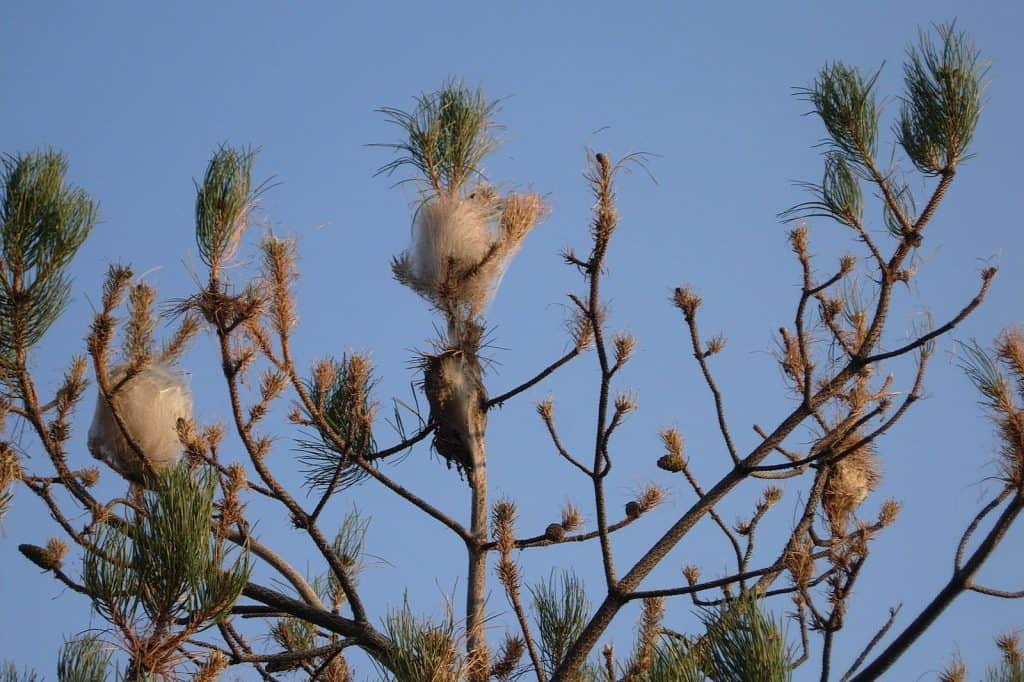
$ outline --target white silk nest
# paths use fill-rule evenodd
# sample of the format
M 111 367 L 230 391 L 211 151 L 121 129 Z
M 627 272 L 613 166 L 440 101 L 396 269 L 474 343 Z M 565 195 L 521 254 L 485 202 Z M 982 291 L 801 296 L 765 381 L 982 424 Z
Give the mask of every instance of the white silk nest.
M 141 371 L 127 382 L 114 396 L 113 402 L 128 434 L 138 446 L 155 473 L 160 473 L 174 466 L 181 456 L 182 449 L 177 430 L 178 419 L 190 419 L 192 414 L 192 401 L 191 394 L 182 374 L 160 365 L 153 365 Z M 127 479 L 137 481 L 143 480 L 143 467 L 116 422 L 109 406 L 102 396 L 98 396 L 94 417 L 88 433 L 88 448 L 94 457 L 104 462 Z M 125 368 L 119 367 L 111 372 L 109 380 L 113 387 L 125 377 Z
M 546 207 L 540 195 L 512 193 L 501 197 L 492 186 L 481 184 L 466 196 L 443 195 L 431 198 L 419 206 L 414 223 L 410 248 L 393 260 L 393 271 L 398 280 L 447 313 L 472 318 L 482 315 L 490 304 L 510 260 L 518 251 L 524 238 L 546 214 Z
M 486 255 L 495 242 L 494 225 L 498 215 L 493 204 L 488 201 L 447 197 L 424 204 L 419 211 L 412 254 L 412 262 L 416 279 L 426 285 L 436 287 L 447 274 L 448 268 L 453 264 L 457 270 L 466 270 L 478 264 Z

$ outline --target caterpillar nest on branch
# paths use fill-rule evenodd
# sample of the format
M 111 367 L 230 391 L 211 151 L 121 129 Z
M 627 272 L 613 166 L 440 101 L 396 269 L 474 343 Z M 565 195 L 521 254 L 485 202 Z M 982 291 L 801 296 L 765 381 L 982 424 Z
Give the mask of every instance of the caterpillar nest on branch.
M 822 498 L 822 505 L 834 535 L 844 535 L 847 531 L 849 522 L 857 509 L 877 487 L 881 479 L 874 448 L 869 445 L 861 448 L 829 466 Z
M 183 449 L 178 436 L 177 425 L 179 419 L 190 419 L 192 414 L 192 400 L 190 392 L 181 374 L 161 365 L 153 365 L 142 370 L 123 385 L 111 399 L 128 434 L 139 448 L 153 472 L 159 474 L 173 467 L 180 458 Z M 94 457 L 104 462 L 128 480 L 139 482 L 144 480 L 144 468 L 118 425 L 106 400 L 99 394 L 93 420 L 88 433 L 88 448 Z M 126 376 L 126 367 L 117 367 L 110 372 L 109 381 L 111 386 L 115 386 Z
M 486 392 L 481 379 L 479 364 L 465 353 L 448 351 L 439 355 L 425 356 L 423 360 L 424 378 L 423 385 L 430 407 L 431 420 L 437 424 L 433 442 L 438 453 L 450 463 L 454 462 L 461 469 L 472 469 L 480 463 L 477 459 L 483 448 L 483 435 L 486 430 L 487 414 L 483 406 L 486 401 Z
M 546 208 L 538 194 L 513 194 L 501 198 L 490 185 L 480 185 L 466 196 L 444 195 L 429 200 L 421 205 L 414 222 L 411 248 L 394 260 L 393 267 L 396 278 L 442 310 L 460 312 L 468 318 L 478 317 L 486 310 L 510 260 L 520 248 L 522 241 L 544 215 Z

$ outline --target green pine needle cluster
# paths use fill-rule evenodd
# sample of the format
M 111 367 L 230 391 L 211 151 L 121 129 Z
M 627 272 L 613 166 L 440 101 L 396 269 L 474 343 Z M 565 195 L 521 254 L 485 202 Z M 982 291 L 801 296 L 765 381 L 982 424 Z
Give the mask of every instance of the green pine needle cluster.
M 398 156 L 377 172 L 390 175 L 407 166 L 422 176 L 431 192 L 438 195 L 456 196 L 469 180 L 482 177 L 481 165 L 484 157 L 496 148 L 498 143 L 493 134 L 497 127 L 492 118 L 497 109 L 498 101 L 489 101 L 480 88 L 470 88 L 459 80 L 451 79 L 436 91 L 424 93 L 417 97 L 415 107 L 409 112 L 396 108 L 382 108 L 378 110 L 406 133 L 407 139 L 396 144 L 375 145 L 395 149 Z
M 700 616 L 707 631 L 700 647 L 705 666 L 705 674 L 715 682 L 785 682 L 791 679 L 794 657 L 780 626 L 762 613 L 758 601 L 751 595 L 745 595 L 734 601 L 704 611 Z
M 258 150 L 221 145 L 210 160 L 202 183 L 196 183 L 197 194 L 195 212 L 196 238 L 200 256 L 205 264 L 214 270 L 232 258 L 238 247 L 241 237 L 249 223 L 250 214 L 259 195 L 268 188 L 266 183 L 254 187 L 252 183 L 252 170 Z
M 903 99 L 900 116 L 896 128 L 899 142 L 917 169 L 925 175 L 939 175 L 954 172 L 959 161 L 963 159 L 972 139 L 983 105 L 985 67 L 980 62 L 980 54 L 966 34 L 956 31 L 954 24 L 936 26 L 941 44 L 934 45 L 923 30 L 920 34 L 919 47 L 908 48 L 908 60 L 904 68 L 906 94 Z
M 550 676 L 558 666 L 571 646 L 582 632 L 589 618 L 590 607 L 582 580 L 570 571 L 564 570 L 559 572 L 553 571 L 546 580 L 528 587 L 531 594 L 535 625 L 539 635 L 540 657 L 546 674 Z M 592 671 L 582 670 L 576 675 L 579 682 L 591 679 Z
M 94 635 L 87 635 L 74 639 L 65 641 L 60 650 L 57 667 L 57 677 L 59 682 L 103 682 L 108 679 L 108 672 L 112 651 L 100 638 Z
M 831 218 L 855 229 L 863 223 L 863 196 L 859 177 L 843 154 L 833 151 L 825 155 L 825 172 L 821 183 L 798 183 L 801 187 L 816 197 L 816 200 L 802 203 L 784 212 L 779 216 L 786 220 L 801 220 L 813 217 Z
M 402 607 L 391 611 L 384 620 L 384 632 L 394 645 L 386 670 L 381 670 L 387 680 L 395 682 L 460 682 L 463 662 L 460 651 L 460 641 L 453 616 L 450 612 L 439 624 L 413 614 L 406 600 Z
M 675 634 L 655 634 L 649 653 L 641 653 L 643 642 L 638 642 L 636 652 L 625 663 L 617 664 L 622 680 L 633 682 L 788 682 L 791 678 L 795 658 L 780 625 L 762 612 L 759 601 L 750 593 L 718 606 L 705 609 L 699 614 L 705 632 L 697 637 L 685 637 Z M 588 621 L 590 608 L 582 581 L 572 571 L 553 571 L 547 579 L 529 587 L 542 666 L 546 675 L 550 676 L 578 637 Z M 588 662 L 575 673 L 572 682 L 593 682 L 609 680 L 609 672 Z M 655 632 L 660 631 L 660 625 L 654 623 Z
M 33 670 L 26 668 L 20 672 L 15 664 L 10 661 L 5 661 L 0 667 L 0 682 L 41 682 L 42 678 Z
M 916 201 L 906 182 L 891 178 L 892 193 L 898 212 L 891 207 L 888 202 L 883 202 L 883 217 L 885 225 L 890 234 L 899 238 L 905 231 L 900 217 L 901 215 L 912 224 L 916 223 L 918 216 L 918 209 Z
M 20 155 L 4 155 L 0 161 L 0 297 L 0 355 L 9 356 L 35 345 L 64 310 L 70 296 L 70 282 L 66 273 L 67 266 L 98 220 L 98 207 L 83 190 L 73 187 L 66 182 L 67 162 L 59 152 L 41 151 Z
M 879 107 L 872 91 L 878 76 L 878 72 L 866 78 L 858 68 L 848 66 L 838 61 L 825 65 L 810 88 L 796 91 L 809 101 L 824 124 L 829 135 L 828 144 L 855 163 L 874 159 L 877 150 Z
M 969 379 L 983 397 L 985 406 L 992 408 L 998 408 L 1012 400 L 1012 390 L 1009 380 L 1000 370 L 994 358 L 975 339 L 968 341 L 957 341 L 959 365 Z
M 899 173 L 879 170 L 877 160 L 880 108 L 874 93 L 879 71 L 867 78 L 858 69 L 836 61 L 824 67 L 810 87 L 796 91 L 809 102 L 827 130 L 824 174 L 821 183 L 798 183 L 815 198 L 795 206 L 779 215 L 786 221 L 825 216 L 859 231 L 864 231 L 862 179 L 882 186 L 884 225 L 893 236 L 903 237 L 918 223 L 917 206 L 908 184 Z M 938 25 L 936 41 L 923 31 L 918 46 L 908 48 L 901 112 L 893 128 L 893 135 L 914 167 L 925 176 L 943 176 L 949 179 L 955 172 L 957 163 L 969 157 L 967 153 L 983 106 L 985 69 L 970 39 L 950 25 Z
M 354 583 L 363 567 L 362 558 L 364 554 L 365 540 L 369 528 L 370 520 L 362 516 L 356 507 L 351 510 L 345 517 L 332 544 L 332 550 Z M 330 571 L 327 575 L 328 596 L 330 603 L 336 606 L 341 604 L 345 599 L 344 593 L 334 573 Z
M 306 484 L 312 490 L 331 493 L 344 489 L 365 479 L 368 474 L 353 460 L 370 454 L 377 448 L 371 427 L 376 408 L 371 396 L 375 383 L 367 360 L 360 355 L 344 356 L 342 361 L 327 360 L 324 367 L 318 367 L 314 377 L 307 384 L 307 388 L 317 403 L 317 407 L 333 433 L 317 433 L 317 440 L 300 440 L 298 444 L 303 453 L 300 457 Z
M 215 507 L 216 477 L 206 470 L 192 470 L 183 463 L 154 479 L 151 489 L 142 492 L 138 509 L 130 513 L 126 525 L 104 524 L 98 532 L 95 544 L 85 552 L 82 575 L 84 585 L 93 597 L 94 609 L 111 623 L 129 623 L 138 630 L 157 636 L 166 635 L 168 623 L 181 623 L 191 633 L 208 627 L 226 616 L 246 585 L 251 569 L 247 552 L 229 552 L 222 539 L 210 533 Z
M 695 656 L 691 647 L 675 638 L 662 637 L 655 649 L 650 666 L 631 679 L 631 682 L 705 682 L 706 678 L 698 657 Z
M 1019 661 L 1013 664 L 1004 661 L 1000 665 L 993 667 L 988 670 L 985 678 L 985 682 L 1024 682 L 1024 666 Z

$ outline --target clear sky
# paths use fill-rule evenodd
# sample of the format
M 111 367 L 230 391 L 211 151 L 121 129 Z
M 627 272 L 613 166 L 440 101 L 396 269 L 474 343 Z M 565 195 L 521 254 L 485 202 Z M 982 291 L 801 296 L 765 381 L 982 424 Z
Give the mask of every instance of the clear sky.
M 956 18 L 991 61 L 989 100 L 975 139 L 975 158 L 964 164 L 921 249 L 921 277 L 897 297 L 888 344 L 905 337 L 926 309 L 942 322 L 972 297 L 980 268 L 995 262 L 1002 270 L 986 303 L 954 336 L 987 340 L 1024 317 L 1024 245 L 1016 199 L 1020 186 L 1024 6 L 1014 0 L 827 3 L 597 2 L 504 3 L 174 2 L 6 0 L 0 7 L 0 152 L 16 153 L 50 145 L 68 154 L 71 178 L 101 202 L 103 220 L 74 262 L 74 301 L 32 359 L 39 381 L 52 386 L 82 341 L 109 262 L 127 261 L 169 300 L 193 293 L 198 266 L 192 225 L 194 185 L 217 143 L 260 146 L 256 175 L 279 183 L 263 199 L 263 220 L 279 234 L 298 237 L 301 257 L 299 362 L 352 349 L 371 351 L 380 379 L 377 396 L 388 414 L 391 396 L 410 401 L 411 357 L 432 339 L 433 318 L 422 301 L 390 278 L 389 259 L 408 245 L 411 194 L 372 174 L 391 156 L 367 143 L 394 141 L 397 133 L 374 108 L 411 105 L 413 96 L 455 74 L 502 99 L 503 145 L 486 165 L 492 180 L 545 193 L 554 209 L 513 263 L 490 310 L 495 360 L 487 380 L 493 394 L 520 381 L 565 351 L 566 292 L 581 286 L 557 254 L 565 246 L 586 251 L 589 199 L 582 176 L 588 147 L 614 155 L 648 151 L 656 185 L 641 173 L 623 177 L 619 189 L 622 224 L 614 238 L 605 287 L 613 327 L 635 331 L 640 349 L 618 387 L 636 389 L 641 404 L 614 444 L 617 465 L 609 489 L 616 509 L 647 479 L 671 486 L 670 502 L 614 539 L 620 565 L 629 565 L 694 499 L 688 489 L 656 468 L 659 427 L 675 425 L 684 433 L 698 474 L 709 486 L 727 466 L 710 405 L 669 292 L 689 281 L 704 297 L 702 328 L 730 339 L 714 365 L 741 450 L 754 443 L 753 422 L 768 426 L 790 406 L 771 352 L 775 329 L 791 321 L 800 277 L 775 214 L 804 199 L 792 181 L 819 179 L 821 126 L 791 89 L 808 85 L 824 62 L 839 59 L 880 73 L 887 122 L 897 109 L 904 49 L 922 25 Z M 923 400 L 880 446 L 885 477 L 867 512 L 891 495 L 906 504 L 900 522 L 877 540 L 834 656 L 843 671 L 895 604 L 904 603 L 898 626 L 905 625 L 949 576 L 956 539 L 991 489 L 993 437 L 946 339 L 940 345 Z M 522 532 L 533 534 L 555 519 L 565 498 L 575 499 L 593 523 L 586 482 L 554 454 L 533 411 L 534 401 L 552 393 L 569 447 L 586 448 L 595 401 L 595 359 L 591 354 L 491 417 L 491 491 L 520 501 Z M 328 520 L 356 504 L 373 518 L 362 590 L 376 620 L 407 593 L 416 611 L 438 615 L 448 594 L 462 592 L 463 550 L 452 537 L 382 490 L 366 484 L 330 506 Z M 53 677 L 60 638 L 103 624 L 84 601 L 20 558 L 17 543 L 42 543 L 56 528 L 39 502 L 21 491 L 0 538 L 0 654 Z M 889 676 L 895 680 L 930 679 L 958 651 L 979 675 L 997 656 L 992 636 L 1024 625 L 1022 604 L 967 595 L 960 598 Z M 465 487 L 423 445 L 391 473 L 454 514 L 464 515 Z M 701 525 L 645 584 L 653 588 L 677 584 L 682 564 L 697 563 L 708 578 L 728 569 L 728 549 L 713 527 Z M 187 358 L 199 420 L 225 419 L 229 410 L 207 334 Z M 528 582 L 543 578 L 551 565 L 572 566 L 591 584 L 597 602 L 599 554 L 595 544 L 523 555 Z M 257 507 L 261 537 L 305 570 L 316 557 L 283 519 Z M 987 584 L 1020 590 L 1023 528 L 1017 528 L 982 574 Z M 822 272 L 854 244 L 838 226 L 816 219 L 809 227 Z M 300 483 L 287 431 L 269 460 L 289 483 Z M 793 483 L 772 516 L 778 530 L 789 524 L 807 487 Z M 91 464 L 83 442 L 95 395 L 90 392 L 78 416 L 73 465 Z M 748 485 L 722 512 L 728 520 L 749 514 L 757 489 Z M 671 602 L 666 625 L 682 630 L 694 626 L 693 605 Z M 635 613 L 625 611 L 611 634 L 625 651 Z M 495 582 L 489 609 L 503 614 L 507 605 Z M 115 473 L 104 470 L 104 491 L 120 492 Z M 27 434 L 21 435 L 33 467 L 41 458 Z M 906 390 L 912 377 L 897 364 L 897 389 Z M 795 678 L 818 679 L 813 659 Z M 377 440 L 387 445 L 395 436 L 382 421 Z M 882 230 L 877 204 L 872 204 L 872 226 Z M 792 607 L 785 598 L 772 604 L 777 614 Z M 249 254 L 261 228 L 246 240 Z

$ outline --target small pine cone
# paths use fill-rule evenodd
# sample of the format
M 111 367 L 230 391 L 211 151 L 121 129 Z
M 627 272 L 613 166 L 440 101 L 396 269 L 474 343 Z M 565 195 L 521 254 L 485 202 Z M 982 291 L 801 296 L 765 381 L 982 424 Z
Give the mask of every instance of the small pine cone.
M 669 472 L 675 473 L 683 471 L 685 467 L 685 461 L 679 454 L 667 454 L 660 457 L 657 461 L 657 465 L 659 468 Z
M 626 516 L 630 519 L 635 519 L 639 517 L 643 511 L 640 504 L 636 501 L 632 500 L 625 505 L 625 512 Z
M 545 538 L 553 542 L 559 542 L 565 537 L 565 528 L 559 523 L 550 523 L 545 530 Z
M 39 546 L 28 544 L 21 544 L 17 547 L 22 554 L 40 568 L 44 570 L 50 570 L 59 569 L 61 565 L 60 559 L 47 549 Z

